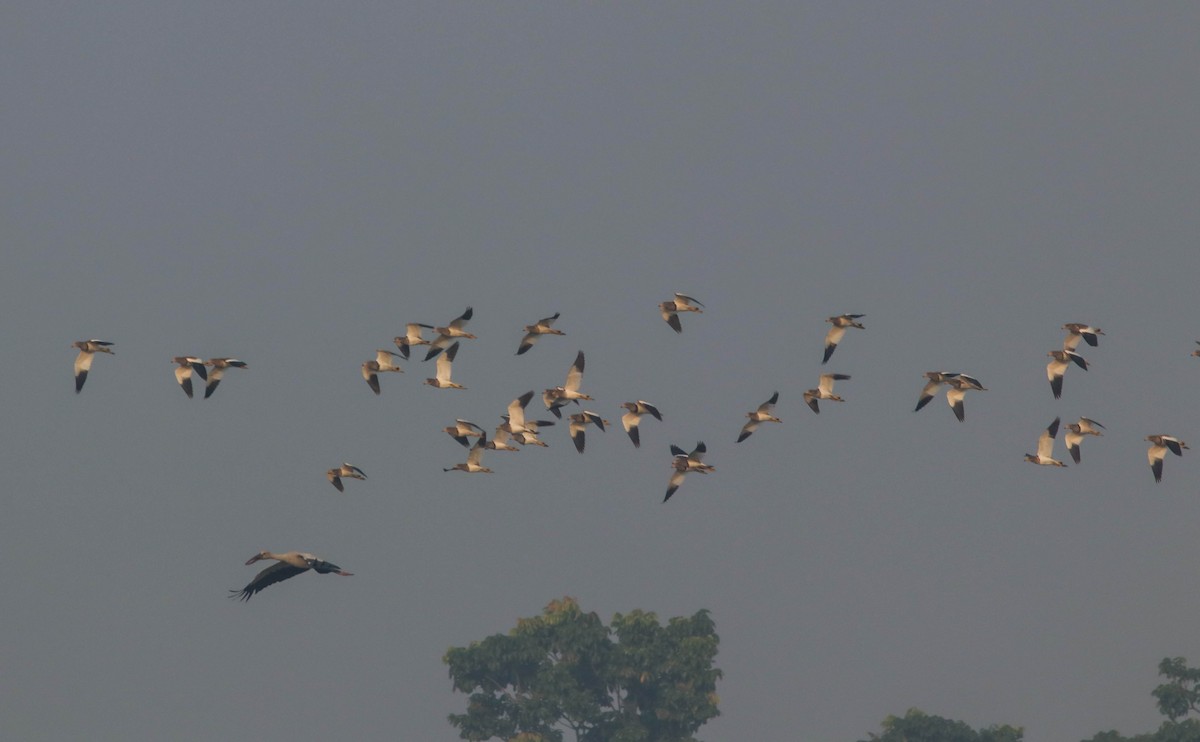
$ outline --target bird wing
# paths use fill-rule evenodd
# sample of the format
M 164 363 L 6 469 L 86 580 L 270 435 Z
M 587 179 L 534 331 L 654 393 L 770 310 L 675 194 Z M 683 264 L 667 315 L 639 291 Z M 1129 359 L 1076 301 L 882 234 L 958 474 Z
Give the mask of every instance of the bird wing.
M 670 311 L 664 308 L 665 309 L 661 309 L 661 316 L 676 333 L 682 333 L 682 327 L 681 322 L 678 316 L 674 311 Z
M 327 471 L 327 478 L 332 485 L 340 492 L 344 492 L 344 487 L 342 483 L 337 469 L 332 469 Z
M 1046 459 L 1053 459 L 1052 455 L 1053 443 L 1056 436 L 1059 425 L 1060 419 L 1056 417 L 1046 430 L 1039 436 L 1037 450 L 1039 458 Z
M 309 567 L 297 567 L 281 561 L 267 567 L 261 571 L 241 590 L 230 590 L 230 597 L 237 597 L 243 601 L 247 601 L 253 595 L 269 586 L 300 574 L 309 569 Z
M 751 419 L 742 428 L 736 442 L 742 442 L 752 434 L 759 427 L 759 421 L 755 419 Z
M 778 400 L 778 392 L 775 392 L 771 398 L 758 406 L 757 411 L 759 413 L 769 414 Z
M 1160 482 L 1163 468 L 1163 461 L 1166 451 L 1166 447 L 1161 445 L 1152 444 L 1148 450 L 1147 457 L 1156 482 Z
M 438 381 L 444 383 L 450 381 L 452 370 L 452 361 L 451 354 L 448 352 L 437 356 L 436 367 L 436 377 Z M 457 345 L 451 347 L 456 347 Z
M 523 337 L 519 344 L 516 354 L 519 355 L 523 354 L 530 349 L 539 337 L 539 333 L 531 332 L 527 332 Z
M 818 398 L 819 390 L 808 390 L 803 393 L 804 402 L 816 413 L 820 414 Z
M 579 351 L 575 360 L 568 372 L 564 386 L 564 389 L 574 392 L 580 387 L 585 366 L 585 357 L 583 351 Z
M 672 495 L 676 492 L 686 476 L 687 470 L 676 469 L 671 476 L 663 501 L 664 503 L 670 499 Z
M 960 422 L 964 420 L 965 416 L 965 408 L 963 403 L 963 399 L 965 395 L 965 389 L 960 387 L 951 387 L 947 392 L 947 399 L 948 403 L 952 408 L 956 417 Z
M 1162 444 L 1177 456 L 1182 456 L 1182 452 L 1180 443 L 1177 439 L 1167 436 L 1162 436 Z
M 937 381 L 929 381 L 923 388 L 921 392 L 916 406 L 914 411 L 918 411 L 926 405 L 935 397 L 941 382 Z
M 451 321 L 450 326 L 456 329 L 461 329 L 473 316 L 473 307 L 468 306 L 463 314 Z
M 824 355 L 822 363 L 827 362 L 840 342 L 845 333 L 845 327 L 834 324 L 827 333 L 824 346 L 825 346 Z
M 381 392 L 378 376 L 371 367 L 371 362 L 367 362 L 362 365 L 361 371 L 363 378 L 375 394 L 379 395 Z
M 624 428 L 635 447 L 640 447 L 640 436 L 638 424 L 640 420 L 640 416 L 635 413 L 629 412 L 622 416 L 622 423 Z
M 578 452 L 583 454 L 585 446 L 585 429 L 586 425 L 576 419 L 577 415 L 572 415 L 569 425 L 569 430 L 571 438 Z

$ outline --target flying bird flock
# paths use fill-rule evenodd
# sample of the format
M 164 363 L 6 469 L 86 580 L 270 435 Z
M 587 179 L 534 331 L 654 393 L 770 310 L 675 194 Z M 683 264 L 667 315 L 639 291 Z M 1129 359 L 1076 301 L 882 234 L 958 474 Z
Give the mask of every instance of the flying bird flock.
M 561 385 L 545 389 L 540 396 L 545 408 L 555 419 L 536 419 L 526 410 L 536 393 L 530 389 L 509 402 L 490 436 L 485 426 L 459 418 L 442 430 L 467 451 L 466 460 L 442 468 L 444 472 L 495 473 L 482 462 L 487 451 L 517 452 L 529 446 L 544 448 L 549 445 L 538 436 L 542 429 L 564 422 L 563 409 L 573 404 L 579 411 L 566 415 L 565 426 L 577 453 L 584 454 L 589 426 L 605 432 L 611 423 L 600 412 L 581 408 L 581 402 L 596 402 L 584 389 L 585 353 L 579 349 Z M 374 359 L 361 363 L 361 375 L 374 396 L 383 393 L 379 377 L 386 372 L 403 373 L 399 361 L 409 361 L 412 347 L 429 346 L 424 361 L 435 360 L 435 375 L 423 383 L 438 389 L 466 390 L 451 377 L 462 341 L 476 339 L 465 329 L 475 312 L 469 307 L 443 327 L 422 323 L 406 323 L 404 334 L 393 338 L 398 352 L 377 348 Z M 271 585 L 308 571 L 346 576 L 351 574 L 334 564 L 302 551 L 275 553 L 263 550 L 246 562 L 247 566 L 265 558 L 276 562 L 258 573 L 243 589 L 230 591 L 230 597 L 244 601 Z M 1080 323 L 1068 323 L 1062 346 L 1048 352 L 1046 373 L 1054 400 L 1062 398 L 1064 377 L 1072 365 L 1087 371 L 1089 364 L 1078 352 L 1081 342 L 1092 348 L 1098 346 L 1101 329 Z M 976 377 L 959 371 L 927 371 L 914 412 L 924 409 L 945 387 L 946 401 L 959 422 L 966 421 L 964 401 L 967 391 L 988 391 Z M 193 397 L 192 375 L 206 382 L 204 398 L 211 397 L 227 368 L 248 369 L 248 363 L 232 357 L 203 358 L 182 354 L 171 358 L 176 382 L 189 398 Z M 689 473 L 711 474 L 717 469 L 703 460 L 709 449 L 701 440 L 689 451 L 670 443 L 669 474 L 663 503 L 677 493 Z M 615 405 L 624 411 L 620 422 L 634 449 L 641 447 L 640 424 L 647 415 L 662 423 L 665 415 L 653 403 L 640 399 Z M 92 338 L 71 344 L 79 351 L 74 362 L 75 392 L 81 392 L 97 353 L 115 355 L 112 342 Z M 1151 443 L 1146 456 L 1155 481 L 1160 483 L 1167 452 L 1181 457 L 1188 444 L 1169 434 L 1151 434 L 1144 438 Z M 849 328 L 864 330 L 863 314 L 844 314 L 828 317 L 821 365 L 827 365 Z M 1064 441 L 1070 458 L 1076 466 L 1082 462 L 1081 445 L 1088 436 L 1101 437 L 1104 425 L 1085 416 L 1065 426 Z M 1058 416 L 1037 437 L 1036 453 L 1025 454 L 1024 460 L 1042 466 L 1064 468 L 1069 465 L 1055 458 L 1053 449 L 1062 425 Z M 775 391 L 746 416 L 735 443 L 743 443 L 765 423 L 782 423 L 774 411 L 781 395 Z M 682 333 L 681 313 L 701 313 L 705 305 L 690 296 L 680 293 L 658 305 L 663 320 L 677 335 Z M 816 387 L 802 392 L 803 401 L 819 415 L 819 401 L 847 401 L 834 392 L 835 382 L 851 380 L 849 373 L 821 373 Z M 561 315 L 557 312 L 524 327 L 514 354 L 524 356 L 542 337 L 567 334 L 553 326 Z M 326 470 L 326 478 L 338 492 L 345 492 L 344 479 L 368 480 L 362 469 L 347 462 Z M 427 340 L 422 331 L 431 329 L 435 336 Z M 1191 354 L 1200 357 L 1200 348 Z

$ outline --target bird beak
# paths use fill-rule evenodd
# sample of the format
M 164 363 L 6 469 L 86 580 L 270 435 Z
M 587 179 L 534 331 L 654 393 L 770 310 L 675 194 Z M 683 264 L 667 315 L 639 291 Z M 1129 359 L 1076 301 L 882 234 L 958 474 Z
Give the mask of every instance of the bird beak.
M 245 565 L 249 565 L 254 563 L 258 561 L 262 558 L 258 553 L 245 562 Z
M 353 573 L 348 572 L 346 571 L 342 570 L 335 573 L 336 574 L 343 576 L 353 576 Z

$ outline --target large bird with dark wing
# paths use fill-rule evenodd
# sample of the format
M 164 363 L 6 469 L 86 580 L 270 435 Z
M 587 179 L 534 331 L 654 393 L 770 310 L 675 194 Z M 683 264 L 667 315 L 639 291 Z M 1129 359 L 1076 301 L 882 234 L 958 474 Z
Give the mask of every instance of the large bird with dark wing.
M 261 570 L 242 590 L 230 590 L 230 598 L 236 597 L 245 602 L 255 594 L 269 586 L 295 576 L 311 569 L 320 574 L 335 574 L 343 576 L 353 575 L 334 564 L 308 553 L 293 551 L 277 554 L 267 551 L 263 551 L 248 559 L 245 564 L 249 565 L 264 559 L 275 559 L 276 563 Z

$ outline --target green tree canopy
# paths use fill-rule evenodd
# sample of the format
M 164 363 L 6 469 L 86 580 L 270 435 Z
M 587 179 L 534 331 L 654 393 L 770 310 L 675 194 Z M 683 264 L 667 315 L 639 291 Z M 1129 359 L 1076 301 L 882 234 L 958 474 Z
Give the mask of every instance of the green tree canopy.
M 1125 737 L 1114 731 L 1102 732 L 1083 742 L 1200 742 L 1200 720 L 1185 717 L 1193 713 L 1200 713 L 1200 669 L 1188 667 L 1184 657 L 1163 658 L 1158 667 L 1159 674 L 1168 681 L 1160 684 L 1150 694 L 1155 698 L 1159 711 L 1168 718 L 1155 732 Z
M 723 674 L 713 666 L 719 640 L 708 611 L 702 610 L 688 618 L 674 617 L 663 627 L 654 613 L 636 610 L 626 615 L 616 614 L 606 627 L 595 612 L 584 613 L 573 598 L 552 601 L 538 617 L 519 619 L 513 630 L 448 650 L 444 657 L 454 689 L 469 695 L 466 713 L 448 716 L 462 738 L 478 742 L 495 738 L 513 742 L 562 742 L 565 729 L 571 730 L 578 742 L 691 742 L 700 726 L 719 714 L 715 683 Z
M 1006 725 L 989 727 L 976 730 L 964 722 L 927 714 L 919 709 L 912 708 L 908 710 L 904 717 L 890 715 L 882 723 L 883 735 L 869 735 L 872 742 L 1021 742 L 1023 738 L 1023 728 Z

